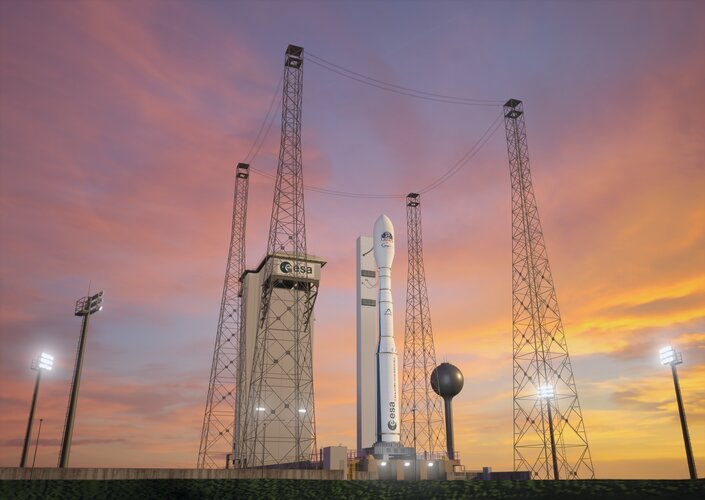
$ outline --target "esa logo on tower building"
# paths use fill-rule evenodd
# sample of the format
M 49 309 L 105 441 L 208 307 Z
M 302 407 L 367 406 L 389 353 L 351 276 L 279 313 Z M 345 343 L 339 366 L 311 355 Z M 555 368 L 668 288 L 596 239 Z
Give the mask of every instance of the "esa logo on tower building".
M 292 265 L 289 261 L 282 261 L 279 267 L 280 271 L 285 274 L 289 274 L 293 271 L 294 273 L 313 274 L 313 268 L 309 266 L 297 264 Z

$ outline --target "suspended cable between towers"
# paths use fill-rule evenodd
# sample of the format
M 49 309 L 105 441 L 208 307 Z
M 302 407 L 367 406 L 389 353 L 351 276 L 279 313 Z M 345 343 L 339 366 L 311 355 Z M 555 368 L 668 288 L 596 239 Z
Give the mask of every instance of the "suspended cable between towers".
M 423 194 L 435 189 L 448 180 L 463 167 L 473 158 L 477 155 L 482 148 L 496 132 L 499 129 L 502 122 L 500 121 L 503 115 L 499 114 L 478 140 L 458 162 L 439 178 L 422 189 L 418 191 L 419 194 Z
M 490 125 L 472 147 L 462 156 L 460 160 L 449 169 L 445 173 L 422 189 L 415 191 L 421 194 L 427 193 L 435 189 L 447 181 L 465 166 L 477 155 L 489 140 L 501 128 L 501 113 Z M 355 192 L 335 190 L 321 187 L 304 184 L 304 189 L 308 191 L 334 196 L 351 198 L 372 199 L 392 199 L 405 198 L 406 194 L 390 194 Z M 263 176 L 271 179 L 275 179 L 276 175 L 251 166 L 251 170 Z
M 307 51 L 308 61 L 339 75 L 380 89 L 411 97 L 445 103 L 473 106 L 501 107 L 503 100 L 499 100 L 481 99 L 446 95 L 424 91 L 398 85 L 374 78 L 346 68 L 326 60 Z
M 276 116 L 276 110 L 279 110 L 282 102 L 282 97 L 279 93 L 283 80 L 281 77 L 278 82 L 271 100 L 269 106 L 268 110 L 253 142 L 245 158 L 244 162 L 249 163 L 258 155 L 271 128 Z M 273 104 L 276 100 L 279 96 L 279 100 L 275 109 Z
M 504 101 L 452 96 L 418 90 L 398 85 L 364 75 L 331 62 L 313 54 L 307 51 L 307 60 L 323 68 L 361 83 L 406 96 L 443 103 L 475 106 L 500 107 Z M 500 127 L 503 114 L 499 114 L 486 130 L 467 152 L 451 167 L 442 175 L 423 188 L 415 191 L 421 194 L 430 192 L 446 182 L 473 159 Z M 276 111 L 282 104 L 281 96 L 275 108 L 274 104 L 283 80 L 280 79 L 270 102 L 269 108 L 245 159 L 249 163 L 253 163 L 268 136 L 277 115 Z M 404 198 L 407 194 L 399 193 L 375 193 L 344 191 L 303 184 L 305 190 L 331 196 L 362 199 L 395 199 Z M 249 167 L 253 172 L 271 179 L 276 179 L 276 175 L 255 167 Z

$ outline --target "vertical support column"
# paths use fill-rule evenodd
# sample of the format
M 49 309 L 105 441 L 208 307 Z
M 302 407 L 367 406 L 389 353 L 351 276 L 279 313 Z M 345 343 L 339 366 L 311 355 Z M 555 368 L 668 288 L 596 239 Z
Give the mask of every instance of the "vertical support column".
M 301 271 L 301 265 L 307 267 L 306 240 L 301 144 L 301 126 L 304 49 L 290 44 L 285 53 L 283 88 L 281 141 L 267 251 L 254 352 L 252 375 L 243 438 L 248 463 L 252 465 L 289 464 L 293 467 L 304 466 L 317 458 L 312 360 L 312 313 L 318 290 L 318 279 L 312 279 Z M 264 418 L 267 422 L 268 433 L 266 444 L 262 438 Z M 262 407 L 264 411 L 255 411 L 254 407 Z
M 590 479 L 595 477 L 581 410 L 546 249 L 531 178 L 523 104 L 518 99 L 509 99 L 504 106 L 505 128 L 510 170 L 512 209 L 512 270 L 514 457 L 515 470 L 529 470 L 535 478 L 549 479 L 551 475 L 551 462 L 557 462 L 553 476 L 558 477 L 557 468 L 565 479 Z M 541 388 L 548 388 L 556 395 L 549 406 L 553 415 L 548 416 L 549 402 L 538 394 Z M 552 430 L 554 435 L 553 446 L 551 436 Z
M 446 443 L 448 458 L 452 460 L 455 458 L 454 439 L 453 423 L 452 414 L 452 398 L 445 398 L 444 402 L 445 410 Z
M 240 163 L 236 166 L 231 229 L 231 234 L 213 356 L 197 464 L 197 468 L 227 468 L 227 457 L 238 445 L 238 420 L 235 409 L 241 392 L 238 385 L 241 319 L 240 278 L 245 269 L 245 238 L 249 176 L 249 164 Z
M 280 150 L 267 251 L 269 255 L 279 251 L 286 251 L 298 256 L 306 255 L 306 239 L 303 182 L 301 136 L 304 49 L 290 44 L 285 53 L 283 88 L 281 138 Z
M 431 454 L 442 451 L 445 432 L 442 424 L 443 420 L 441 400 L 430 389 L 430 375 L 436 365 L 435 352 L 425 274 L 420 206 L 421 202 L 420 195 L 416 193 L 410 193 L 406 196 L 408 251 L 408 274 L 403 369 L 401 407 L 401 440 L 404 446 L 416 448 L 417 453 L 423 452 Z

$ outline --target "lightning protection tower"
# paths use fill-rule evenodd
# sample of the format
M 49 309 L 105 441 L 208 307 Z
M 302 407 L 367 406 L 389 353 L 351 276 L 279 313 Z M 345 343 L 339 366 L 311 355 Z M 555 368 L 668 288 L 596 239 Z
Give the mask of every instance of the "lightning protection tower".
M 445 434 L 443 426 L 442 401 L 430 388 L 430 376 L 436 365 L 435 353 L 422 250 L 422 234 L 420 212 L 420 194 L 411 193 L 406 197 L 407 215 L 408 259 L 408 273 L 404 354 L 401 412 L 401 438 L 404 446 L 416 448 L 418 454 L 422 451 L 431 454 L 442 451 Z
M 248 310 L 256 308 L 256 331 L 250 372 L 248 397 L 241 407 L 243 423 L 243 444 L 239 461 L 246 467 L 286 466 L 299 468 L 307 466 L 317 453 L 316 442 L 312 361 L 312 310 L 317 297 L 320 269 L 325 262 L 307 255 L 305 226 L 301 142 L 301 128 L 303 65 L 303 48 L 289 45 L 285 53 L 283 88 L 281 142 L 267 251 L 267 255 L 256 271 L 247 272 L 245 287 L 260 290 L 256 299 L 247 291 Z
M 594 472 L 584 424 L 546 249 L 530 174 L 527 140 L 522 101 L 511 99 L 504 104 L 505 127 L 509 159 L 512 199 L 512 280 L 513 302 L 513 370 L 514 462 L 515 470 L 530 470 L 534 479 L 593 479 Z
M 197 468 L 222 468 L 226 466 L 226 456 L 232 452 L 234 435 L 233 431 L 236 401 L 240 392 L 237 386 L 239 364 L 241 314 L 240 277 L 245 269 L 245 236 L 249 175 L 249 164 L 239 163 L 236 168 L 231 235 L 214 350 L 197 464 Z

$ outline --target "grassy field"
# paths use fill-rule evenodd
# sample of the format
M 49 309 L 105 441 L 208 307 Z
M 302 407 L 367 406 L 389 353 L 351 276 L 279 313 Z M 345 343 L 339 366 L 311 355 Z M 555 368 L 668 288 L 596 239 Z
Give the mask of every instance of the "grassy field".
M 133 480 L 93 481 L 89 480 L 71 481 L 64 480 L 0 481 L 0 499 L 7 499 L 173 499 L 206 498 L 268 499 L 279 500 L 287 498 L 306 499 L 363 499 L 410 498 L 414 499 L 469 498 L 543 498 L 558 499 L 609 498 L 632 499 L 667 498 L 680 500 L 705 498 L 705 480 L 694 481 L 680 480 L 641 480 L 547 481 L 432 481 L 406 482 L 382 481 L 320 481 L 263 479 L 265 480 Z

